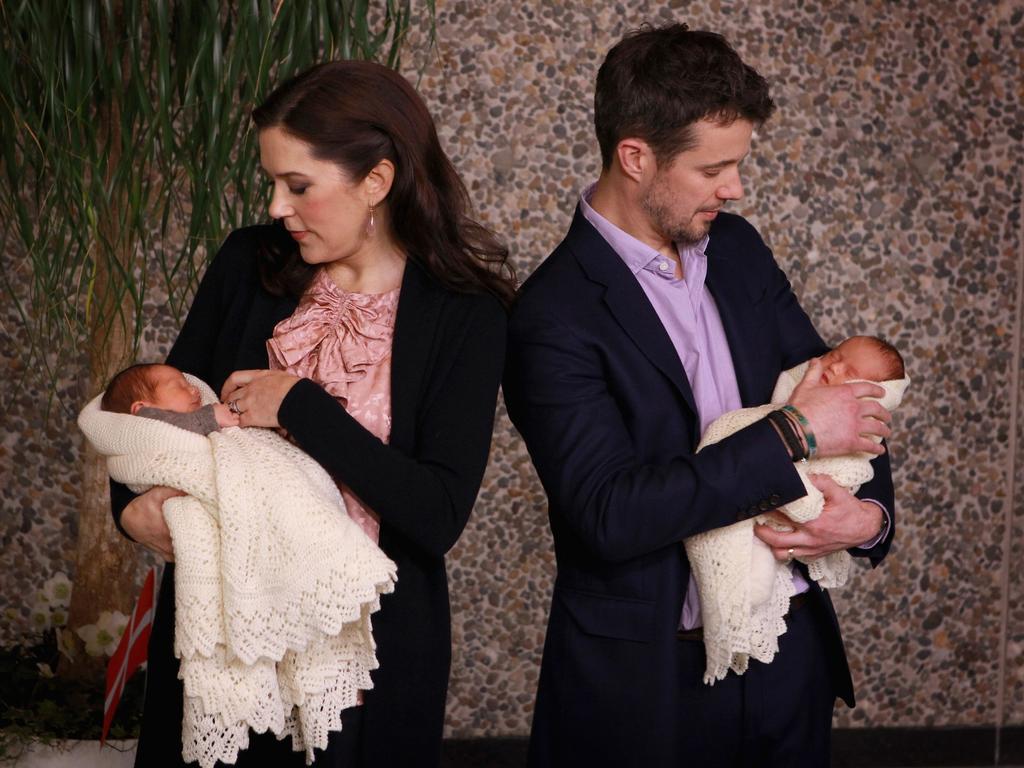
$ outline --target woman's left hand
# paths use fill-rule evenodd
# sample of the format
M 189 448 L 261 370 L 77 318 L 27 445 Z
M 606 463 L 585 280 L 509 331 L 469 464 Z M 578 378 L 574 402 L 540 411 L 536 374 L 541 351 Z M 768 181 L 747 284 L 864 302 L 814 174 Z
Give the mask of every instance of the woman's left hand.
M 232 373 L 224 383 L 221 393 L 221 400 L 238 413 L 240 426 L 279 427 L 278 414 L 281 403 L 289 391 L 300 379 L 293 375 L 278 370 L 240 370 Z

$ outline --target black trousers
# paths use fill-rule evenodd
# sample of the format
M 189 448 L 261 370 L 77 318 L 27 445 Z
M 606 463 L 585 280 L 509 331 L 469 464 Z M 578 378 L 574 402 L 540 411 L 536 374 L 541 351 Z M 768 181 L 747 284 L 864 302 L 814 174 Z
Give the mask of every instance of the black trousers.
M 686 696 L 700 699 L 694 718 L 679 725 L 689 765 L 722 768 L 828 768 L 830 761 L 830 732 L 835 696 L 824 640 L 827 635 L 827 620 L 816 600 L 809 600 L 806 604 L 787 617 L 787 631 L 779 639 L 780 651 L 769 665 L 751 660 L 745 675 L 730 674 L 710 687 L 697 680 L 703 690 L 695 690 L 691 680 Z M 680 640 L 681 652 L 694 655 L 693 663 L 704 669 L 703 642 Z

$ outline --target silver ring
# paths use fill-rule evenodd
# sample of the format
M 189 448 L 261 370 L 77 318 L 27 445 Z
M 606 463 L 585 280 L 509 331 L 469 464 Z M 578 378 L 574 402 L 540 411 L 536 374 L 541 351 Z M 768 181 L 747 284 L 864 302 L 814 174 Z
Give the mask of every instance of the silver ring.
M 239 416 L 242 412 L 238 407 L 237 403 L 239 402 L 236 398 L 235 400 L 229 401 L 228 406 L 230 411 Z
M 787 549 L 788 561 L 792 561 L 794 557 L 794 547 L 793 549 L 792 547 Z

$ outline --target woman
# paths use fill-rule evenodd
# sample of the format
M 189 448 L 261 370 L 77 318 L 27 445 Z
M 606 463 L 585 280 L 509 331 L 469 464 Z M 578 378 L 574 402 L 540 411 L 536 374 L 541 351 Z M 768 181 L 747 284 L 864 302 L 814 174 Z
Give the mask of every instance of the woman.
M 343 711 L 343 724 L 315 764 L 354 766 L 431 766 L 439 763 L 450 656 L 450 616 L 444 558 L 466 524 L 485 468 L 504 353 L 506 309 L 514 293 L 506 252 L 488 231 L 468 218 L 467 192 L 441 147 L 426 106 L 404 78 L 378 64 L 348 61 L 320 65 L 281 85 L 253 114 L 259 132 L 261 161 L 273 187 L 269 211 L 276 224 L 234 231 L 210 265 L 167 362 L 208 381 L 239 414 L 242 426 L 281 427 L 337 480 L 353 516 L 398 565 L 398 585 L 373 618 L 379 668 L 361 706 Z M 173 656 L 173 567 L 166 568 L 150 650 L 149 680 L 137 766 L 181 765 L 181 689 Z M 133 500 L 125 489 L 114 488 L 115 519 L 127 536 L 169 557 L 171 542 L 159 508 L 176 491 L 159 487 Z M 302 756 L 267 734 L 253 737 L 237 765 L 303 764 Z

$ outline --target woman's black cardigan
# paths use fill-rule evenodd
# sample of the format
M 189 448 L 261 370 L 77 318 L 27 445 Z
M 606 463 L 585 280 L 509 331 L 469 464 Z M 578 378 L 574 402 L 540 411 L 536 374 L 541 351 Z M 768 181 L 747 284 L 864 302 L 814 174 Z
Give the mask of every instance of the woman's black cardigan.
M 380 516 L 380 547 L 398 564 L 396 592 L 385 596 L 373 622 L 380 668 L 373 673 L 374 689 L 365 695 L 359 765 L 372 766 L 427 766 L 438 765 L 451 653 L 450 613 L 444 555 L 456 542 L 466 524 L 485 470 L 493 427 L 496 397 L 504 360 L 506 313 L 497 300 L 489 295 L 456 293 L 443 288 L 410 258 L 406 266 L 397 308 L 392 355 L 392 431 L 386 445 L 351 417 L 328 392 L 306 378 L 288 392 L 279 410 L 279 421 L 295 442 Z M 260 238 L 270 236 L 269 227 L 255 225 L 232 233 L 208 268 L 167 362 L 206 381 L 217 392 L 233 370 L 268 368 L 266 342 L 276 324 L 294 311 L 296 300 L 271 296 L 261 285 L 255 261 Z M 151 646 L 147 697 L 139 759 L 138 765 L 180 765 L 181 688 L 173 656 L 173 567 L 165 572 Z M 132 497 L 125 487 L 113 486 L 115 519 Z M 254 754 L 245 756 L 244 764 L 259 764 Z

